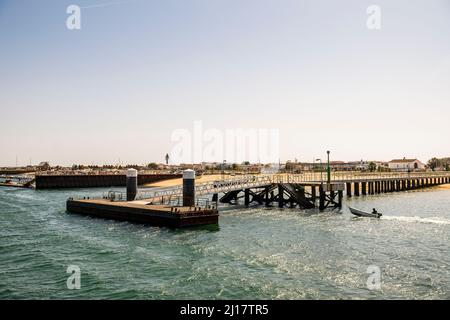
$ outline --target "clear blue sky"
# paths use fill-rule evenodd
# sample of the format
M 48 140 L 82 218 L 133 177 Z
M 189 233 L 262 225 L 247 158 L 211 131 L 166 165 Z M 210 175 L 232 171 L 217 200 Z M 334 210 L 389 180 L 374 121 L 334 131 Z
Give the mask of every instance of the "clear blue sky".
M 174 0 L 98 1 L 92 0 L 50 1 L 0 0 L 0 166 L 14 165 L 17 156 L 21 165 L 47 160 L 53 164 L 94 163 L 134 163 L 163 162 L 165 153 L 171 149 L 171 133 L 178 128 L 192 128 L 193 120 L 202 120 L 205 128 L 280 128 L 280 160 L 295 159 L 308 162 L 315 157 L 324 157 L 325 150 L 331 149 L 335 160 L 386 160 L 407 156 L 427 160 L 432 156 L 450 156 L 450 0 L 393 1 L 213 0 Z M 66 28 L 66 9 L 72 3 L 82 8 L 82 30 L 71 31 Z M 371 3 L 381 7 L 381 30 L 368 30 L 366 9 Z

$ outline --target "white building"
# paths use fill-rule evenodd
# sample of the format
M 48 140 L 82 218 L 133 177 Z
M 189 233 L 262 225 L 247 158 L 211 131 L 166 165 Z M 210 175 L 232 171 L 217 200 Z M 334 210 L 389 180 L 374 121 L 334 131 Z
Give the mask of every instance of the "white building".
M 408 159 L 404 158 L 402 159 L 397 159 L 391 160 L 388 164 L 389 169 L 393 171 L 398 171 L 405 172 L 423 170 L 425 169 L 425 164 L 424 164 L 420 161 L 416 159 Z

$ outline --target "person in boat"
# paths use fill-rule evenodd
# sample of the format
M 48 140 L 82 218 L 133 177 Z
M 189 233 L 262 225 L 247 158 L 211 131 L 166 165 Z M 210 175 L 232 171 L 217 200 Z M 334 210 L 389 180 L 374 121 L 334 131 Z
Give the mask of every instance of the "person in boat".
M 372 213 L 374 214 L 378 214 L 377 210 L 374 208 L 373 207 Z

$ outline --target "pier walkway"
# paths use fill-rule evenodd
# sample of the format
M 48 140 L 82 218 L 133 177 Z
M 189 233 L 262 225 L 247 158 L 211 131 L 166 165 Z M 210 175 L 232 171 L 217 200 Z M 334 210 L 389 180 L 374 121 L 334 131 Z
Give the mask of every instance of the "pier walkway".
M 450 172 L 370 173 L 353 173 L 332 172 L 330 187 L 323 179 L 327 175 L 318 173 L 257 175 L 245 176 L 197 184 L 195 188 L 196 196 L 214 195 L 213 199 L 218 200 L 218 194 L 224 194 L 220 201 L 226 203 L 237 203 L 240 198 L 244 198 L 244 203 L 249 204 L 254 201 L 267 205 L 276 201 L 280 207 L 287 203 L 293 206 L 297 205 L 301 207 L 315 207 L 317 199 L 320 208 L 324 208 L 331 204 L 340 207 L 344 190 L 348 197 L 354 196 L 378 194 L 378 193 L 409 190 L 450 183 Z M 176 187 L 152 189 L 148 190 L 140 189 L 136 199 L 148 203 L 169 203 L 180 202 L 183 191 L 181 185 Z M 104 198 L 114 201 L 124 201 L 127 195 L 123 192 L 109 192 Z
M 329 182 L 318 179 L 321 174 L 280 174 L 245 176 L 196 184 L 189 184 L 184 180 L 195 180 L 192 178 L 183 180 L 185 188 L 191 186 L 191 190 L 183 190 L 183 186 L 168 188 L 146 189 L 137 189 L 137 179 L 134 175 L 136 186 L 127 191 L 133 191 L 132 201 L 127 201 L 127 193 L 111 191 L 103 195 L 103 199 L 91 199 L 87 198 L 79 199 L 70 198 L 67 202 L 67 210 L 70 212 L 98 217 L 167 226 L 176 227 L 192 226 L 218 223 L 218 202 L 232 204 L 242 203 L 248 206 L 252 204 L 259 205 L 309 209 L 318 208 L 322 210 L 329 208 L 341 208 L 345 191 L 348 197 L 409 190 L 450 183 L 450 172 L 431 172 L 427 173 L 345 174 L 333 174 Z M 211 195 L 213 199 L 201 197 Z

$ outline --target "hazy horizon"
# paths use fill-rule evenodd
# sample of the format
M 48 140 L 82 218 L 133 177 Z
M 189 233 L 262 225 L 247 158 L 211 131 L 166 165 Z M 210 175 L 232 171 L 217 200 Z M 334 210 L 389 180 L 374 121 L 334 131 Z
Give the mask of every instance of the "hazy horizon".
M 112 163 L 97 163 L 93 162 L 89 163 L 76 163 L 68 164 L 54 163 L 51 161 L 41 161 L 44 162 L 48 162 L 52 167 L 56 166 L 69 167 L 74 165 L 93 166 L 124 166 L 131 165 L 146 166 L 153 163 L 160 164 L 165 164 L 165 160 L 151 162 L 133 163 L 125 163 L 119 158 L 120 162 Z M 388 160 L 382 159 L 356 159 L 350 160 L 334 159 L 330 159 L 330 163 L 342 161 L 347 162 L 358 162 L 362 161 L 367 162 L 382 162 L 386 163 L 392 160 L 398 160 L 403 158 L 393 158 Z M 314 159 L 302 161 L 296 160 L 300 163 L 314 163 L 318 165 L 318 167 L 320 163 L 318 158 L 314 162 Z M 170 165 L 197 165 L 202 163 L 168 163 Z M 288 159 L 280 162 L 284 165 L 287 161 L 291 162 L 295 162 L 296 158 L 292 159 Z M 405 158 L 408 159 L 416 159 L 420 161 L 425 164 L 427 164 L 427 161 L 431 159 L 423 160 L 415 158 Z M 205 163 L 215 163 L 220 164 L 223 162 L 217 161 L 209 162 L 207 161 L 202 162 Z M 260 164 L 264 165 L 273 163 L 256 163 L 250 162 L 250 164 Z M 18 164 L 19 167 L 24 167 L 30 165 L 30 163 L 22 165 Z M 324 166 L 327 161 L 325 156 L 322 161 Z M 32 162 L 31 165 L 36 167 L 39 163 Z M 1 167 L 15 167 L 15 164 L 8 166 L 0 166 Z M 235 162 L 227 162 L 228 165 L 235 163 Z M 449 156 L 444 158 L 450 158 Z M 243 164 L 241 163 L 236 163 L 237 164 Z
M 310 162 L 315 158 L 326 159 L 326 150 L 331 150 L 331 160 L 353 161 L 366 160 L 386 161 L 399 158 L 416 158 L 426 163 L 431 157 L 450 157 L 450 40 L 450 2 L 445 0 L 419 1 L 367 1 L 349 0 L 340 2 L 287 0 L 277 1 L 260 0 L 116 1 L 48 1 L 33 2 L 0 0 L 0 103 L 1 113 L 0 166 L 15 166 L 17 157 L 20 166 L 48 161 L 53 165 L 92 164 L 130 164 L 163 163 L 165 154 L 172 150 L 171 134 L 178 129 L 192 130 L 194 121 L 201 120 L 205 129 L 279 129 L 279 156 L 282 161 Z M 69 30 L 66 25 L 68 5 L 81 6 L 81 30 Z M 367 9 L 372 4 L 381 8 L 381 30 L 367 29 Z

